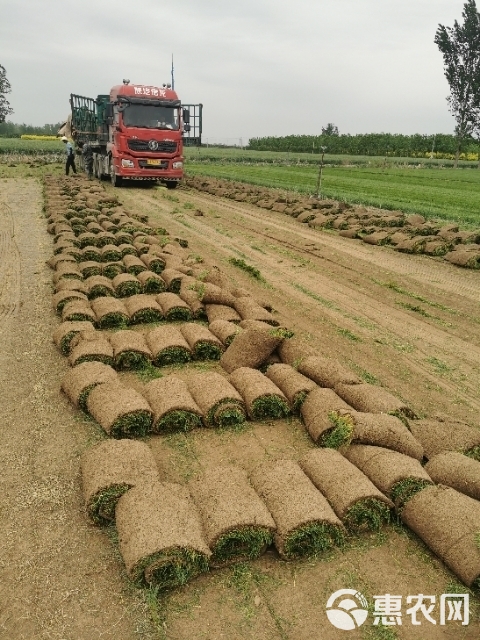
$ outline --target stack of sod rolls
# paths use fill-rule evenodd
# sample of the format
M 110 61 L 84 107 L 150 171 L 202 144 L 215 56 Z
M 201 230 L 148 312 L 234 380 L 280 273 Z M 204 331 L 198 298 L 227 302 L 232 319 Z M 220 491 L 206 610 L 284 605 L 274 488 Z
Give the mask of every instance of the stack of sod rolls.
M 116 382 L 120 383 L 118 375 L 112 367 L 100 362 L 84 362 L 69 370 L 65 375 L 62 382 L 61 388 L 66 395 L 75 406 L 87 412 L 87 400 L 89 395 L 93 388 L 100 384 L 108 382 Z
M 405 403 L 398 399 L 385 389 L 368 383 L 354 384 L 347 384 L 341 383 L 335 385 L 335 392 L 351 406 L 358 411 L 368 413 L 387 413 L 413 419 L 417 418 L 415 414 Z
M 209 469 L 189 484 L 190 492 L 199 511 L 207 542 L 212 552 L 211 563 L 212 567 L 219 567 L 235 562 L 255 559 L 262 554 L 272 542 L 275 524 L 267 508 L 253 488 L 244 470 L 233 466 L 222 466 L 215 469 Z
M 225 377 L 215 372 L 208 372 L 189 377 L 187 384 L 189 391 L 202 412 L 203 422 L 206 427 L 238 427 L 244 423 L 246 416 L 246 411 L 244 401 L 238 392 Z
M 174 375 L 169 375 L 162 378 L 150 381 L 144 388 L 143 393 L 153 411 L 153 431 L 159 433 L 175 431 L 187 431 L 193 428 L 201 426 L 202 413 L 200 409 L 189 392 L 187 384 L 181 379 Z
M 475 499 L 480 501 L 480 462 L 460 453 L 451 451 L 438 454 L 432 457 L 425 466 L 425 469 L 435 483 L 446 485 L 453 488 L 458 491 Z
M 425 456 L 429 459 L 440 453 L 448 451 L 456 451 L 480 461 L 480 430 L 453 419 L 446 418 L 444 419 L 435 419 L 419 420 L 411 423 L 411 431 L 415 438 L 424 446 Z
M 327 499 L 337 515 L 349 530 L 358 531 L 367 528 L 371 530 L 378 530 L 383 524 L 389 522 L 391 509 L 394 505 L 360 470 L 334 449 L 323 448 L 311 451 L 301 459 L 300 466 L 313 483 Z
M 298 366 L 298 371 L 312 380 L 321 387 L 335 388 L 336 384 L 344 384 L 351 385 L 360 384 L 361 380 L 354 374 L 343 367 L 339 362 L 319 356 L 310 356 L 301 360 Z
M 243 367 L 257 368 L 267 359 L 284 339 L 283 333 L 266 325 L 263 327 L 254 327 L 246 329 L 238 334 L 222 356 L 220 362 L 222 366 L 228 373 L 232 373 L 236 369 Z
M 294 413 L 298 413 L 309 392 L 316 388 L 316 383 L 300 373 L 290 365 L 280 363 L 271 365 L 267 368 L 266 375 L 283 393 L 289 402 L 290 408 Z
M 301 407 L 301 415 L 306 428 L 312 439 L 317 445 L 332 448 L 338 448 L 349 443 L 353 432 L 353 422 L 347 413 L 352 409 L 332 389 L 317 387 L 309 393 Z M 345 415 L 341 416 L 342 411 Z
M 106 440 L 97 445 L 90 448 L 82 455 L 81 465 L 83 492 L 87 513 L 95 524 L 109 524 L 114 521 L 116 504 L 121 495 L 139 483 L 153 483 L 159 479 L 157 467 L 151 451 L 145 443 L 131 440 Z
M 110 343 L 113 349 L 114 363 L 116 368 L 128 370 L 145 368 L 152 360 L 152 354 L 146 343 L 144 336 L 138 332 L 130 330 L 121 330 L 110 334 Z
M 275 545 L 281 557 L 288 560 L 308 556 L 314 556 L 343 543 L 345 531 L 344 527 L 324 496 L 319 492 L 297 463 L 291 460 L 279 460 L 275 462 L 263 464 L 256 468 L 251 477 L 251 481 L 256 491 L 264 501 L 276 524 L 276 532 L 274 538 Z
M 115 517 L 120 549 L 129 577 L 140 586 L 152 586 L 162 590 L 182 586 L 197 575 L 208 570 L 208 563 L 211 553 L 205 540 L 197 509 L 187 489 L 180 485 L 172 483 L 153 482 L 149 484 L 139 484 L 125 493 L 118 502 Z
M 287 399 L 278 387 L 268 378 L 258 370 L 246 367 L 240 367 L 229 376 L 229 380 L 244 399 L 249 417 L 253 420 L 260 420 L 272 418 L 281 418 L 286 417 L 289 413 L 289 408 Z

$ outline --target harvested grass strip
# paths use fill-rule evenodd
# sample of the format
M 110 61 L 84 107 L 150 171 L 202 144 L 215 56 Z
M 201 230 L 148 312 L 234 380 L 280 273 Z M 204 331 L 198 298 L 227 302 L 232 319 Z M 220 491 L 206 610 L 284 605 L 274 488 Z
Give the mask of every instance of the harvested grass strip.
M 118 275 L 125 272 L 125 265 L 121 262 L 111 262 L 109 263 L 102 264 L 102 275 L 112 280 Z
M 242 259 L 232 258 L 229 259 L 229 263 L 236 267 L 241 269 L 246 272 L 254 278 L 258 280 L 263 280 L 260 271 L 256 268 L 248 264 Z
M 156 366 L 164 366 L 179 363 L 188 362 L 191 358 L 191 351 L 189 346 L 179 329 L 173 326 L 160 326 L 150 331 L 146 336 L 146 340 L 153 356 L 153 361 Z
M 229 380 L 244 399 L 249 417 L 253 420 L 260 420 L 280 418 L 286 417 L 290 413 L 287 399 L 278 387 L 258 370 L 245 367 L 237 368 L 230 376 Z
M 167 289 L 164 281 L 159 275 L 152 271 L 147 271 L 140 272 L 137 277 L 140 282 L 142 286 L 142 292 L 146 294 L 154 294 L 163 292 Z
M 179 294 L 182 300 L 187 303 L 193 313 L 193 317 L 197 319 L 202 318 L 206 318 L 206 311 L 205 306 L 198 298 L 196 292 L 192 290 L 187 288 L 182 285 L 181 289 Z
M 72 301 L 78 300 L 86 302 L 88 299 L 86 295 L 74 289 L 65 290 L 55 293 L 52 297 L 52 304 L 57 313 L 61 314 L 66 304 Z
M 298 371 L 312 380 L 321 387 L 326 387 L 334 389 L 337 384 L 347 384 L 352 385 L 359 384 L 361 381 L 357 376 L 343 367 L 338 361 L 318 356 L 310 356 L 301 361 L 298 366 Z
M 165 293 L 161 293 L 156 296 L 156 300 L 160 306 L 166 320 L 171 322 L 178 321 L 182 321 L 187 322 L 192 320 L 192 313 L 190 308 L 177 294 L 166 292 Z
M 125 299 L 125 305 L 130 317 L 131 324 L 149 323 L 160 322 L 163 318 L 163 313 L 161 308 L 156 301 L 154 296 L 143 294 L 136 294 Z
M 408 406 L 385 389 L 368 383 L 354 384 L 348 384 L 340 383 L 335 385 L 335 391 L 341 397 L 351 406 L 358 411 L 368 413 L 380 413 L 401 414 L 407 418 L 415 419 L 416 415 Z
M 92 247 L 97 246 L 97 235 L 90 232 L 85 232 L 78 235 L 77 239 L 79 243 L 80 248 L 83 249 L 86 247 Z
M 297 371 L 291 366 L 286 364 L 277 363 L 271 365 L 267 368 L 266 375 L 282 392 L 286 397 L 289 403 L 290 408 L 294 413 L 298 413 L 309 392 L 316 388 L 317 384 Z
M 480 529 L 480 506 L 477 501 L 456 491 L 451 488 L 440 485 L 426 487 L 411 498 L 401 513 L 401 517 L 404 523 L 416 533 L 425 543 L 454 573 L 461 581 L 469 587 L 479 584 L 480 572 L 480 550 L 476 543 L 476 537 Z
M 107 338 L 101 332 L 93 331 L 83 331 L 76 336 L 72 343 L 72 348 L 69 357 L 69 362 L 72 368 L 84 362 L 90 362 L 94 361 L 103 363 L 110 366 L 114 365 L 113 349 Z
M 124 256 L 129 255 L 137 256 L 137 249 L 131 244 L 129 243 L 119 244 L 118 249 L 121 254 L 122 260 Z
M 118 375 L 112 367 L 98 361 L 94 362 L 92 361 L 79 364 L 68 371 L 63 378 L 61 388 L 74 405 L 86 412 L 87 408 L 86 402 L 89 394 L 94 387 L 102 383 L 119 381 Z
M 180 293 L 182 283 L 182 279 L 186 277 L 183 273 L 171 268 L 165 268 L 162 273 L 162 278 L 165 282 L 167 291 L 178 294 Z
M 96 316 L 91 307 L 89 301 L 75 300 L 65 304 L 62 311 L 62 322 L 69 321 L 89 321 L 95 324 L 96 320 Z
M 232 308 L 226 305 L 214 304 L 206 304 L 205 309 L 209 324 L 219 320 L 231 322 L 237 324 L 241 321 L 240 315 Z
M 112 284 L 114 288 L 116 296 L 122 298 L 142 293 L 142 286 L 140 282 L 133 274 L 123 273 L 118 275 L 113 279 Z
M 247 297 L 242 297 L 240 298 L 234 298 L 234 304 L 232 305 L 239 314 L 243 320 L 255 320 L 267 323 L 273 326 L 278 326 L 279 323 L 272 314 L 258 304 L 253 298 Z
M 413 435 L 420 443 L 423 447 L 425 456 L 429 459 L 440 453 L 448 451 L 454 451 L 465 454 L 475 448 L 480 446 L 480 430 L 458 421 L 452 418 L 446 417 L 445 418 L 421 420 L 415 421 L 410 424 L 410 428 Z
M 230 345 L 237 334 L 243 330 L 239 326 L 231 322 L 226 321 L 222 320 L 217 320 L 209 324 L 209 329 L 222 343 L 226 347 L 230 346 Z
M 136 256 L 131 255 L 124 255 L 122 260 L 125 266 L 127 272 L 131 274 L 136 275 L 141 272 L 147 270 L 147 267 L 141 259 Z
M 281 343 L 283 339 L 282 335 L 277 335 L 274 329 L 256 327 L 246 329 L 239 334 L 227 349 L 220 360 L 222 366 L 228 373 L 232 373 L 236 368 L 245 367 L 255 368 L 261 365 Z
M 72 340 L 75 336 L 84 331 L 93 331 L 94 327 L 92 323 L 88 321 L 80 321 L 74 322 L 69 321 L 63 322 L 55 329 L 53 336 L 53 341 L 62 354 L 67 357 L 70 353 Z
M 47 261 L 48 266 L 53 269 L 56 269 L 58 265 L 62 262 L 66 262 L 75 263 L 76 261 L 74 256 L 67 254 L 60 253 L 53 256 Z
M 224 350 L 222 343 L 204 326 L 192 323 L 187 323 L 180 326 L 180 331 L 188 343 L 192 352 L 193 358 L 197 360 L 219 360 Z
M 153 430 L 160 433 L 165 432 L 181 431 L 185 432 L 201 425 L 201 411 L 191 395 L 185 382 L 172 374 L 159 379 L 153 380 L 144 387 L 144 394 L 152 409 L 154 414 Z
M 435 456 L 426 464 L 425 469 L 435 483 L 449 486 L 460 492 L 480 501 L 480 462 L 470 458 L 460 453 L 454 452 L 445 452 Z
M 79 263 L 79 268 L 81 271 L 84 278 L 88 278 L 92 276 L 98 275 L 102 275 L 102 264 L 98 262 L 92 261 L 88 261 Z
M 54 284 L 63 278 L 83 280 L 83 277 L 82 273 L 76 263 L 66 262 L 60 262 L 57 267 L 53 276 Z
M 118 502 L 116 510 L 116 525 L 119 535 L 119 546 L 129 577 L 139 586 L 151 586 L 163 591 L 181 586 L 197 575 L 208 570 L 208 560 L 211 553 L 205 541 L 198 512 L 186 488 L 178 484 L 157 482 L 148 484 L 138 485 L 123 495 Z
M 126 326 L 129 322 L 129 315 L 127 309 L 122 301 L 111 297 L 100 297 L 91 302 L 92 309 L 95 314 L 97 325 L 102 329 L 118 327 L 121 328 Z
M 276 524 L 276 532 L 274 538 L 275 545 L 282 558 L 289 560 L 309 556 L 316 556 L 337 545 L 341 545 L 344 540 L 345 529 L 325 498 L 316 488 L 297 463 L 291 460 L 280 460 L 260 465 L 251 476 L 252 483 L 258 494 L 262 497 Z
M 241 396 L 225 377 L 215 372 L 207 372 L 190 377 L 187 382 L 188 389 L 195 401 L 202 411 L 203 420 L 205 427 L 220 427 L 220 428 L 241 426 L 245 420 L 245 406 Z
M 93 245 L 89 245 L 82 248 L 81 255 L 83 261 L 88 261 L 101 262 L 101 252 L 99 248 Z
M 348 443 L 353 431 L 353 423 L 346 420 L 339 421 L 340 412 L 345 411 L 347 414 L 351 408 L 331 389 L 317 387 L 309 393 L 302 405 L 300 410 L 303 421 L 308 432 L 315 443 L 320 446 L 330 446 L 334 445 L 341 446 Z
M 91 300 L 101 297 L 112 296 L 116 295 L 114 289 L 110 280 L 104 276 L 97 275 L 89 277 L 85 281 L 85 285 L 87 288 L 88 294 L 88 298 Z
M 116 369 L 131 370 L 142 369 L 148 366 L 152 360 L 152 354 L 146 343 L 144 336 L 138 332 L 130 330 L 120 330 L 110 335 L 110 343 L 113 347 L 114 361 Z
M 151 430 L 153 415 L 151 408 L 143 397 L 133 389 L 124 386 L 116 382 L 109 382 L 97 386 L 91 390 L 87 400 L 87 410 L 101 426 L 107 434 L 115 438 L 128 438 L 143 437 Z
M 112 262 L 121 261 L 123 256 L 122 251 L 116 245 L 112 244 L 108 244 L 102 247 L 101 252 L 102 262 Z
M 315 355 L 315 350 L 307 343 L 298 338 L 294 337 L 288 340 L 284 340 L 278 347 L 278 352 L 283 363 L 288 364 L 295 368 L 297 368 L 303 360 L 311 356 Z
M 223 466 L 205 471 L 203 475 L 188 484 L 193 499 L 199 511 L 207 542 L 212 552 L 211 565 L 216 568 L 241 561 L 252 560 L 260 556 L 273 541 L 273 535 L 275 524 L 267 508 L 253 488 L 244 470 L 233 466 Z

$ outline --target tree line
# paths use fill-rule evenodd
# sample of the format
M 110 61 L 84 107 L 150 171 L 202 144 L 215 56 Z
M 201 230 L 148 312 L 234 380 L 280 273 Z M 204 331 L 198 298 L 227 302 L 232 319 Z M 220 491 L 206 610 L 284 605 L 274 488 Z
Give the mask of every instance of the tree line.
M 24 124 L 18 124 L 11 122 L 0 122 L 0 137 L 7 138 L 20 138 L 21 136 L 26 134 L 31 135 L 55 135 L 63 123 L 47 124 L 40 126 L 36 126 Z

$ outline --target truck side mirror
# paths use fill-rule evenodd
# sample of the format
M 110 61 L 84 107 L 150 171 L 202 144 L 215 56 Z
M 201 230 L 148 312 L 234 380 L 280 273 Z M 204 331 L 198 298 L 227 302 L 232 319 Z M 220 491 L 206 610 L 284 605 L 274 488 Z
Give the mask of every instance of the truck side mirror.
M 183 109 L 183 120 L 185 124 L 188 124 L 190 121 L 190 113 L 188 109 Z
M 190 124 L 185 124 L 183 128 L 184 130 L 184 132 L 188 132 L 192 129 L 191 128 Z
M 112 125 L 113 123 L 114 112 L 113 111 L 113 104 L 111 103 L 107 103 L 105 111 L 106 121 L 108 125 Z

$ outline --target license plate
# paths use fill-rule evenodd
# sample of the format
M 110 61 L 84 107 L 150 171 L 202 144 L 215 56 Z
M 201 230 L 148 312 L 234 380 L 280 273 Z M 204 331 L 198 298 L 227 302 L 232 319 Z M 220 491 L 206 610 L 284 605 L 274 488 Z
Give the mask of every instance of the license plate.
M 147 159 L 147 165 L 153 165 L 157 166 L 161 164 L 161 161 L 158 159 Z

